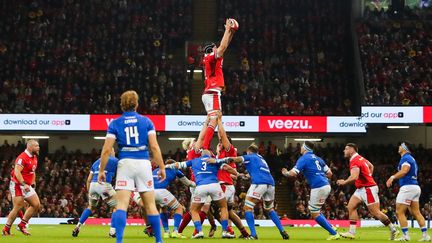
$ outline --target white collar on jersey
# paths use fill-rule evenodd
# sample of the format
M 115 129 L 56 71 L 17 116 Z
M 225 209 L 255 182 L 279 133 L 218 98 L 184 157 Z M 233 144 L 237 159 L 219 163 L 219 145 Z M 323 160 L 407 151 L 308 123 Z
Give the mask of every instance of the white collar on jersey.
M 359 155 L 360 154 L 356 153 L 352 155 L 350 159 L 351 162 L 355 157 Z
M 24 152 L 30 157 L 33 157 L 33 155 L 26 149 Z

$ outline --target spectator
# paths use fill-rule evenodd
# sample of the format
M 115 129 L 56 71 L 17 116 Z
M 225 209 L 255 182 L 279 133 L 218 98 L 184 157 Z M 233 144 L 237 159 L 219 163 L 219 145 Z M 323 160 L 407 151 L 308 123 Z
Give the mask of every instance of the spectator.
M 219 20 L 231 15 L 240 21 L 240 27 L 238 35 L 233 40 L 232 45 L 239 50 L 238 68 L 225 72 L 225 79 L 229 80 L 226 93 L 223 97 L 224 113 L 238 115 L 348 115 L 352 114 L 354 92 L 350 88 L 351 73 L 346 54 L 349 50 L 350 26 L 349 1 L 305 1 L 285 0 L 255 1 L 225 0 L 220 3 Z
M 153 0 L 143 2 L 139 0 L 76 2 L 72 1 L 48 1 L 34 0 L 30 4 L 17 1 L 8 3 L 0 2 L 0 13 L 5 21 L 0 24 L 0 35 L 4 37 L 0 43 L 0 109 L 1 113 L 120 113 L 118 104 L 120 92 L 132 88 L 138 91 L 143 100 L 144 107 L 140 107 L 140 112 L 156 114 L 187 114 L 191 111 L 181 106 L 181 100 L 190 90 L 185 70 L 172 64 L 172 52 L 184 46 L 184 42 L 191 32 L 191 16 L 192 6 L 190 0 L 161 1 Z M 158 102 L 148 109 L 154 95 L 158 98 Z
M 415 21 L 409 20 L 396 20 L 390 19 L 389 15 L 385 12 L 376 10 L 374 11 L 367 10 L 365 14 L 366 19 L 357 25 L 357 29 L 365 89 L 365 103 L 368 105 L 426 105 L 431 103 L 432 99 L 431 75 L 432 67 L 431 55 L 432 45 L 429 40 L 432 38 L 430 30 L 431 25 L 430 21 L 419 19 Z M 403 16 L 405 18 L 413 17 L 407 9 Z M 425 10 L 427 13 L 431 10 Z

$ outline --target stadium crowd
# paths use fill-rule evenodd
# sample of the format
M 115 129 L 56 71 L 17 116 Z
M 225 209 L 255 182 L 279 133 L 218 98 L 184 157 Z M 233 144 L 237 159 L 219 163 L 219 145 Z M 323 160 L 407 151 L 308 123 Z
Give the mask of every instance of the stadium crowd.
M 87 191 L 85 187 L 85 182 L 92 162 L 99 157 L 99 151 L 93 149 L 90 153 L 86 154 L 79 151 L 68 151 L 63 148 L 39 160 L 36 188 L 38 194 L 41 199 L 42 208 L 39 217 L 54 217 L 77 218 L 87 204 Z M 291 144 L 286 148 L 279 148 L 270 141 L 266 143 L 262 142 L 259 145 L 260 153 L 264 155 L 279 186 L 286 187 L 290 192 L 292 205 L 294 212 L 288 217 L 298 219 L 307 219 L 311 217 L 307 206 L 309 190 L 304 180 L 287 180 L 280 173 L 281 167 L 292 168 L 299 155 L 300 144 Z M 324 158 L 334 173 L 331 184 L 333 190 L 326 203 L 323 212 L 329 219 L 347 219 L 348 215 L 345 206 L 354 188 L 338 188 L 335 181 L 340 178 L 346 178 L 349 172 L 348 163 L 342 156 L 343 144 L 317 145 L 316 154 Z M 372 162 L 375 166 L 374 177 L 379 185 L 382 208 L 395 221 L 394 205 L 398 187 L 396 182 L 390 190 L 385 187 L 385 181 L 396 169 L 396 165 L 399 160 L 396 145 L 373 145 L 366 147 L 362 147 L 359 152 Z M 0 182 L 0 197 L 5 198 L 0 205 L 0 217 L 7 216 L 12 206 L 9 190 L 10 173 L 13 166 L 14 158 L 25 149 L 23 143 L 10 144 L 5 141 L 0 148 L 1 173 Z M 427 166 L 427 162 L 432 159 L 432 151 L 418 144 L 413 153 L 420 167 L 419 182 L 422 186 L 422 196 L 420 200 L 422 207 L 422 212 L 426 219 L 431 219 L 430 197 L 432 196 L 432 168 Z M 242 174 L 238 179 L 236 185 L 235 209 L 240 217 L 245 218 L 242 210 L 247 190 L 250 184 L 250 178 L 246 175 L 244 166 L 240 165 L 237 169 Z M 168 188 L 182 204 L 189 208 L 190 200 L 190 192 L 181 182 L 177 181 Z M 185 152 L 178 148 L 175 152 L 169 151 L 163 156 L 179 161 L 185 158 Z M 95 212 L 94 217 L 110 217 L 109 208 L 101 202 L 101 208 Z M 128 216 L 132 218 L 140 218 L 140 209 L 132 201 Z M 255 209 L 257 219 L 266 219 L 262 205 L 258 204 Z M 372 218 L 364 206 L 359 209 L 359 216 L 365 219 Z M 286 215 L 278 215 L 286 219 Z M 384 155 L 383 151 L 388 151 Z M 184 172 L 188 175 L 188 171 Z
M 144 5 L 140 0 L 121 0 L 105 1 L 99 0 L 86 2 L 72 1 L 48 1 L 34 0 L 30 3 L 18 1 L 0 3 L 0 12 L 3 21 L 0 22 L 0 86 L 0 113 L 120 113 L 118 106 L 120 93 L 124 90 L 133 88 L 138 91 L 143 100 L 140 112 L 151 114 L 190 114 L 189 91 L 189 81 L 186 77 L 186 72 L 182 68 L 171 64 L 172 54 L 178 47 L 183 47 L 185 38 L 191 34 L 191 0 L 160 1 L 156 0 L 146 1 Z
M 431 34 L 429 30 L 432 26 L 429 20 L 430 16 L 431 10 L 413 11 L 407 9 L 399 16 L 395 16 L 388 12 L 373 10 L 367 10 L 365 13 L 365 20 L 357 25 L 357 29 L 362 67 L 365 89 L 365 103 L 369 105 L 426 105 L 431 103 L 432 99 L 432 79 L 431 75 L 432 67 L 430 56 L 432 52 Z
M 151 0 L 144 4 L 137 0 L 94 1 L 85 3 L 73 1 L 48 1 L 34 0 L 29 4 L 18 1 L 1 3 L 0 12 L 5 20 L 0 23 L 0 35 L 4 37 L 0 43 L 0 113 L 119 113 L 118 103 L 120 92 L 130 88 L 136 89 L 143 99 L 140 112 L 151 114 L 191 114 L 190 89 L 191 85 L 184 66 L 172 65 L 173 52 L 178 48 L 183 48 L 184 42 L 192 32 L 192 4 L 190 0 L 161 1 Z M 219 24 L 227 15 L 237 18 L 242 26 L 231 44 L 230 51 L 238 54 L 238 66 L 225 70 L 227 89 L 223 97 L 224 113 L 234 115 L 350 115 L 355 104 L 355 94 L 350 85 L 352 78 L 349 14 L 345 10 L 350 6 L 348 1 L 307 1 L 283 0 L 257 1 L 224 0 L 219 3 Z M 431 63 L 430 22 L 431 10 L 406 10 L 398 17 L 388 12 L 366 9 L 363 21 L 356 25 L 358 37 L 365 89 L 365 103 L 371 105 L 424 105 L 432 102 L 431 77 Z
M 219 23 L 227 16 L 232 16 L 239 20 L 241 27 L 232 42 L 229 52 L 239 51 L 239 64 L 233 69 L 226 70 L 224 74 L 227 81 L 227 90 L 223 98 L 224 112 L 228 114 L 241 115 L 259 115 L 263 114 L 278 115 L 348 115 L 353 113 L 354 101 L 353 90 L 350 86 L 351 75 L 348 56 L 350 48 L 349 16 L 345 14 L 350 1 L 306 1 L 284 0 L 256 1 L 225 0 L 220 2 L 219 17 Z

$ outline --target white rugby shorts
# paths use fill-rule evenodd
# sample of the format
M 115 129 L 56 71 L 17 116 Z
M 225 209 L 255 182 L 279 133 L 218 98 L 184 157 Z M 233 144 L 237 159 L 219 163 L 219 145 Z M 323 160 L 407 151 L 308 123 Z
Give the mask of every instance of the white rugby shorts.
M 24 200 L 25 199 L 37 194 L 33 187 L 30 186 L 30 188 L 28 192 L 25 191 L 23 186 L 17 183 L 15 183 L 12 179 L 10 182 L 9 189 L 12 196 L 12 197 L 23 196 Z
M 247 196 L 252 198 L 259 199 L 259 200 L 262 199 L 265 201 L 274 201 L 275 195 L 275 187 L 271 185 L 265 184 L 251 184 L 247 192 Z
M 354 196 L 355 196 L 365 203 L 367 206 L 375 203 L 379 203 L 379 198 L 378 194 L 379 190 L 378 186 L 372 186 L 370 187 L 364 187 L 356 189 L 356 190 L 353 195 Z
M 416 185 L 405 185 L 401 187 L 400 186 L 399 192 L 396 198 L 396 203 L 402 204 L 410 206 L 412 202 L 419 202 L 419 199 L 421 194 L 421 190 L 420 186 Z
M 116 179 L 116 183 L 115 190 L 124 190 L 135 191 L 139 192 L 154 191 L 154 186 L 151 163 L 149 160 L 137 159 L 121 159 L 118 163 Z
M 171 201 L 176 200 L 176 199 L 172 193 L 166 189 L 155 189 L 155 202 L 162 207 L 168 206 L 168 205 Z
M 192 195 L 192 203 L 206 203 L 208 197 L 210 197 L 212 201 L 218 201 L 224 198 L 225 196 L 224 192 L 223 192 L 219 183 L 211 183 L 213 184 L 201 185 L 196 187 L 193 194 Z
M 202 95 L 202 101 L 204 106 L 207 113 L 208 114 L 210 114 L 216 111 L 220 111 L 222 106 L 221 101 L 221 93 L 219 92 L 213 92 L 215 93 L 207 94 L 206 93 Z
M 320 212 L 321 207 L 322 207 L 325 202 L 331 191 L 331 189 L 330 185 L 326 185 L 321 187 L 311 189 L 310 198 L 309 202 L 308 203 L 308 207 L 311 212 L 314 213 Z
M 104 200 L 111 197 L 115 195 L 116 193 L 111 184 L 106 182 L 102 184 L 100 184 L 97 182 L 91 182 L 88 194 L 89 200 L 89 204 L 92 206 L 96 206 L 98 202 L 99 198 L 101 198 Z
M 228 185 L 222 184 L 221 187 L 224 188 L 225 186 L 225 191 L 224 191 L 226 199 L 227 199 L 227 203 L 234 203 L 235 191 L 235 186 L 233 185 Z

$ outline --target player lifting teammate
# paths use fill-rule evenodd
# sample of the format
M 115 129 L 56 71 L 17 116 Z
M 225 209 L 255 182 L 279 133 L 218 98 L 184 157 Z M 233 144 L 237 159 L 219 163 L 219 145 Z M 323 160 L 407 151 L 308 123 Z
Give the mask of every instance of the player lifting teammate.
M 245 218 L 250 229 L 252 239 L 258 239 L 257 233 L 255 228 L 254 211 L 255 205 L 262 200 L 264 201 L 264 210 L 267 211 L 271 219 L 277 227 L 283 239 L 288 241 L 289 236 L 284 229 L 276 212 L 274 209 L 275 185 L 274 180 L 270 172 L 270 170 L 264 158 L 258 154 L 258 148 L 254 143 L 247 148 L 247 154 L 239 157 L 229 157 L 222 159 L 214 160 L 216 159 L 210 159 L 207 161 L 212 162 L 214 161 L 219 162 L 228 163 L 232 161 L 236 163 L 244 163 L 246 169 L 250 175 L 251 179 L 251 184 L 246 196 L 244 209 L 245 213 Z
M 220 215 L 223 232 L 222 233 L 222 238 L 233 238 L 233 235 L 227 232 L 228 224 L 228 212 L 226 199 L 221 187 L 218 182 L 217 177 L 217 172 L 220 167 L 229 166 L 225 164 L 220 166 L 221 165 L 210 164 L 206 162 L 210 157 L 212 153 L 208 150 L 203 150 L 201 158 L 198 158 L 184 162 L 168 165 L 167 168 L 183 169 L 188 167 L 192 167 L 197 186 L 194 191 L 192 197 L 191 209 L 192 219 L 194 222 L 195 228 L 198 233 L 192 236 L 192 238 L 203 238 L 202 225 L 199 213 L 208 196 L 210 196 L 212 201 L 217 202 L 220 209 Z
M 223 56 L 231 41 L 235 31 L 232 25 L 232 19 L 227 19 L 225 25 L 225 30 L 221 41 L 218 48 L 215 43 L 211 43 L 205 44 L 203 48 L 204 54 L 203 60 L 205 81 L 205 88 L 202 97 L 203 104 L 210 119 L 210 121 L 206 130 L 203 145 L 203 149 L 209 149 L 211 141 L 213 137 L 215 128 L 217 124 L 217 112 L 221 110 L 221 93 L 225 88 L 222 66 L 223 66 Z

